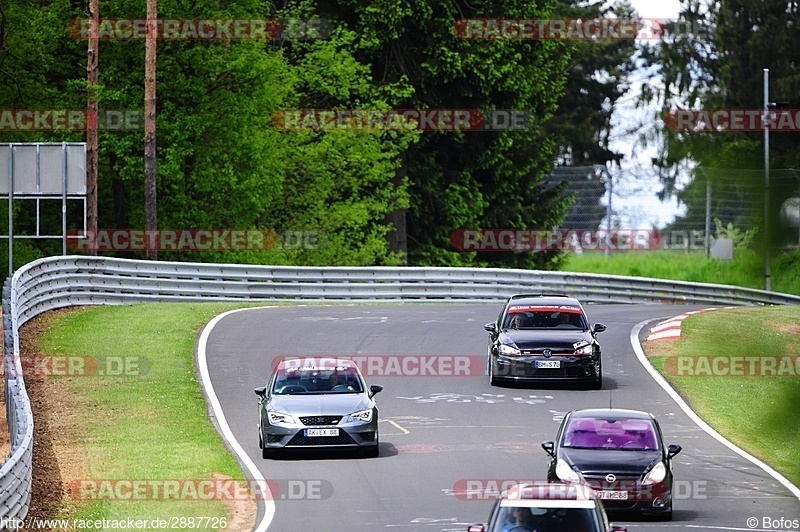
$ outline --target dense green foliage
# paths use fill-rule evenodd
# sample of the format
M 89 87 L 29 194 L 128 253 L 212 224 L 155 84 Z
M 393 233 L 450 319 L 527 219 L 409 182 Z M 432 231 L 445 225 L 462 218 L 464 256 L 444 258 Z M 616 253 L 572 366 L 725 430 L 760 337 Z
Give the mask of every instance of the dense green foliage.
M 550 228 L 562 221 L 568 203 L 563 188 L 542 182 L 554 164 L 605 164 L 620 160 L 607 146 L 613 104 L 624 90 L 633 47 L 631 42 L 600 43 L 551 40 L 467 40 L 454 31 L 459 19 L 489 17 L 526 18 L 597 16 L 607 12 L 574 0 L 487 0 L 475 2 L 411 1 L 262 2 L 242 0 L 231 3 L 158 1 L 160 18 L 320 18 L 330 21 L 331 34 L 319 39 L 234 40 L 161 40 L 158 45 L 158 226 L 163 229 L 252 229 L 313 232 L 315 246 L 296 250 L 281 245 L 268 251 L 160 252 L 161 259 L 294 264 L 377 265 L 385 264 L 472 265 L 548 268 L 558 262 L 558 253 L 479 255 L 452 250 L 449 237 L 458 228 Z M 0 109 L 82 109 L 86 101 L 86 42 L 68 35 L 68 22 L 86 17 L 86 5 L 65 0 L 4 0 L 0 1 Z M 270 122 L 274 112 L 286 109 L 442 109 L 525 110 L 532 116 L 527 129 L 489 132 L 439 131 L 281 131 Z M 143 132 L 100 132 L 99 190 L 99 229 L 144 227 Z M 143 109 L 144 45 L 143 40 L 100 40 L 100 109 Z M 144 18 L 144 0 L 102 0 L 102 18 Z M 84 132 L 0 132 L 0 141 L 84 141 Z M 15 262 L 60 252 L 59 242 L 17 241 Z M 22 205 L 15 207 L 18 227 L 30 227 L 33 215 Z M 57 216 L 48 231 L 59 232 Z
M 565 90 L 559 101 L 558 111 L 547 125 L 548 131 L 557 137 L 558 152 L 556 161 L 558 165 L 575 166 L 602 164 L 619 164 L 623 155 L 609 148 L 612 120 L 617 102 L 630 87 L 628 80 L 635 67 L 636 42 L 629 39 L 604 40 L 579 40 L 572 42 L 572 54 L 565 83 Z M 558 9 L 559 15 L 567 19 L 617 17 L 627 21 L 637 15 L 628 1 L 622 1 L 610 6 L 599 3 L 587 6 L 582 2 L 573 0 L 562 2 Z

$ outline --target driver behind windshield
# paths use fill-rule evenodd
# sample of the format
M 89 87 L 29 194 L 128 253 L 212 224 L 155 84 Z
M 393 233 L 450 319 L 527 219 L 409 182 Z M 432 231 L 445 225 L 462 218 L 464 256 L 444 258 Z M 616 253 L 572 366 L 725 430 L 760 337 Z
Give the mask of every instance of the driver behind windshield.
M 512 520 L 507 523 L 501 530 L 500 532 L 538 532 L 531 522 L 533 518 L 531 510 L 526 507 L 514 507 L 512 511 Z

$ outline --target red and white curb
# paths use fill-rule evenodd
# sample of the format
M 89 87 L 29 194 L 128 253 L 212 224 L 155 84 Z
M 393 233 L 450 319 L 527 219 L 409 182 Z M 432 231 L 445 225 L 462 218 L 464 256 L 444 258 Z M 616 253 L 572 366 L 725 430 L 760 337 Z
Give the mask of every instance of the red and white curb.
M 715 307 L 687 312 L 660 322 L 651 328 L 645 341 L 650 341 L 664 339 L 676 339 L 680 337 L 681 333 L 681 325 L 683 320 L 692 315 L 718 309 Z M 724 307 L 727 308 L 736 308 L 734 307 Z

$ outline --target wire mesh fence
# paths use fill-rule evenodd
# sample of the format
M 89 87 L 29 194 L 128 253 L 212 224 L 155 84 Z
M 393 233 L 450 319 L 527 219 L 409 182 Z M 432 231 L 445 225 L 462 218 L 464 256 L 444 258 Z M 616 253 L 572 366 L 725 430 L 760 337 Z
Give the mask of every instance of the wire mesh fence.
M 608 199 L 612 184 L 612 177 L 607 168 L 601 164 L 592 166 L 555 167 L 545 181 L 548 186 L 565 185 L 565 192 L 571 199 L 566 216 L 558 228 L 565 229 L 598 229 L 609 214 L 608 205 Z
M 708 168 L 696 167 L 693 178 L 674 195 L 662 201 L 658 199 L 659 183 L 618 172 L 611 172 L 603 165 L 576 167 L 556 167 L 545 182 L 551 185 L 562 185 L 571 202 L 565 218 L 556 230 L 573 233 L 565 239 L 573 241 L 569 248 L 574 251 L 599 250 L 611 251 L 665 249 L 702 250 L 709 254 L 715 241 L 723 239 L 762 241 L 769 230 L 771 247 L 794 249 L 800 247 L 800 169 L 770 169 L 768 184 L 763 170 Z

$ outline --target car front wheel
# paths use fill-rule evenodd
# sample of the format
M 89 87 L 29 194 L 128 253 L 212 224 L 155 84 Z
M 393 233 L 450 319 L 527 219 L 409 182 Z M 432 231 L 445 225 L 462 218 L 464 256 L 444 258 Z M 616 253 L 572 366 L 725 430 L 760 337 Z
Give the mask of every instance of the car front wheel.
M 379 435 L 377 430 L 375 436 L 376 445 L 369 447 L 364 450 L 364 456 L 370 458 L 375 458 L 379 456 L 380 449 L 379 446 Z
M 488 369 L 490 384 L 492 386 L 498 386 L 499 384 L 498 379 L 495 377 L 493 369 L 494 369 L 494 365 L 491 359 L 492 358 L 489 358 L 488 363 Z
M 671 503 L 669 507 L 669 508 L 664 511 L 659 513 L 654 516 L 656 520 L 661 521 L 671 521 L 672 519 L 672 508 Z
M 597 376 L 595 380 L 591 383 L 591 389 L 598 390 L 602 389 L 602 365 L 601 361 L 598 361 L 595 366 L 595 372 Z

